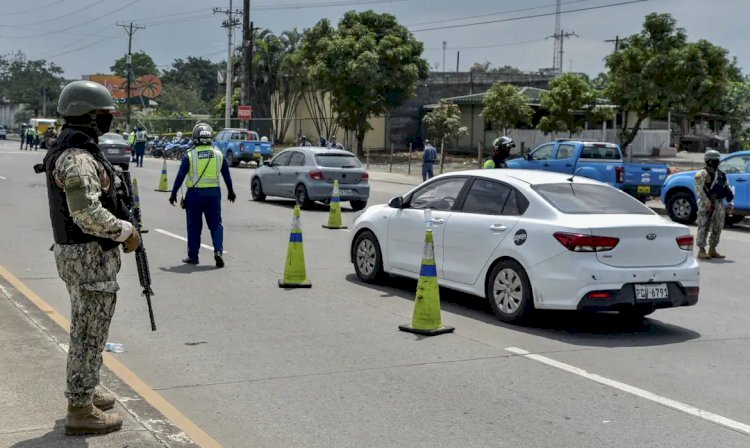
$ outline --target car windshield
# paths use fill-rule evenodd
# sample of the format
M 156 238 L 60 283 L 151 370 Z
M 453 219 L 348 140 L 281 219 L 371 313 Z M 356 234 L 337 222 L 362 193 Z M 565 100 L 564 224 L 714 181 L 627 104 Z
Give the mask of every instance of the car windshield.
M 106 133 L 101 136 L 99 140 L 118 141 L 124 141 L 124 139 L 121 135 L 114 133 Z
M 534 190 L 553 206 L 562 212 L 568 214 L 654 214 L 651 210 L 635 199 L 620 191 L 606 185 L 589 184 L 569 182 L 567 183 L 543 184 L 532 186 Z
M 358 159 L 354 156 L 346 154 L 317 154 L 315 158 L 317 165 L 322 167 L 337 168 L 360 168 L 361 164 Z

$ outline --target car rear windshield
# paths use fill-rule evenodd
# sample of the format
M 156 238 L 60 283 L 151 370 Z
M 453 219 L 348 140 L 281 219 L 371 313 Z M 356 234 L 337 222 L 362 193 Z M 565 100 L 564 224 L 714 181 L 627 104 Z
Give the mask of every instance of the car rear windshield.
M 317 165 L 322 167 L 337 168 L 360 168 L 361 164 L 357 158 L 351 155 L 343 154 L 317 154 L 315 158 Z
M 105 141 L 103 140 L 110 141 L 124 141 L 124 139 L 121 135 L 114 133 L 107 133 L 102 135 L 99 139 L 100 140 Z
M 531 187 L 549 203 L 562 212 L 568 214 L 642 214 L 647 215 L 653 213 L 650 209 L 635 199 L 620 191 L 611 187 L 604 185 L 577 183 L 573 182 L 566 183 L 544 184 L 536 185 Z
M 611 160 L 619 160 L 621 157 L 620 152 L 617 147 L 606 145 L 584 145 L 580 158 L 588 159 Z

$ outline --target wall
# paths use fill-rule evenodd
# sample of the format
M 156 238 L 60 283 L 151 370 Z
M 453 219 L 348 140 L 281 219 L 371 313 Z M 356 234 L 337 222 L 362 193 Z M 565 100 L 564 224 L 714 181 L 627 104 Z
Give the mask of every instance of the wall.
M 0 125 L 4 125 L 6 128 L 11 129 L 16 127 L 15 118 L 15 114 L 21 107 L 19 104 L 3 103 L 0 106 Z
M 652 149 L 656 147 L 665 148 L 669 146 L 669 131 L 665 130 L 640 130 L 631 146 L 633 156 L 650 156 L 652 153 Z M 520 150 L 522 143 L 526 150 L 532 149 L 546 142 L 559 138 L 570 138 L 567 133 L 545 135 L 542 131 L 536 130 L 529 130 L 513 129 L 508 131 L 508 136 L 512 138 L 516 144 L 517 150 Z M 619 131 L 610 129 L 606 131 L 606 134 L 601 129 L 583 131 L 571 138 L 576 138 L 619 143 Z M 492 140 L 498 136 L 497 131 L 488 131 L 484 133 L 485 149 L 487 155 Z

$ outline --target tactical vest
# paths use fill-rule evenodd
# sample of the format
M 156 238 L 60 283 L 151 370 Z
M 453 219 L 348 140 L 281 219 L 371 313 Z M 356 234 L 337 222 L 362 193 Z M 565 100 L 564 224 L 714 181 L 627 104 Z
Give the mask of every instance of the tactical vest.
M 727 178 L 725 173 L 717 169 L 712 177 L 710 171 L 706 170 L 707 176 L 706 186 L 708 191 L 708 195 L 711 200 L 721 200 L 727 198 L 729 195 L 729 191 L 726 187 L 727 183 Z
M 223 161 L 223 157 L 220 151 L 214 150 L 213 146 L 205 145 L 192 148 L 188 153 L 188 157 L 190 165 L 187 177 L 187 184 L 188 188 L 219 188 L 219 177 Z
M 51 221 L 55 243 L 64 245 L 73 244 L 81 244 L 93 241 L 99 242 L 103 249 L 108 250 L 116 247 L 120 244 L 112 239 L 100 238 L 83 232 L 73 220 L 70 214 L 65 193 L 54 179 L 53 173 L 57 161 L 64 151 L 71 148 L 83 149 L 89 152 L 104 168 L 111 181 L 109 191 L 101 193 L 100 200 L 104 208 L 120 219 L 128 219 L 127 209 L 118 198 L 115 186 L 117 177 L 114 169 L 105 158 L 93 139 L 84 133 L 73 128 L 65 128 L 60 134 L 54 146 L 52 146 L 43 161 L 44 169 L 47 179 L 47 189 Z

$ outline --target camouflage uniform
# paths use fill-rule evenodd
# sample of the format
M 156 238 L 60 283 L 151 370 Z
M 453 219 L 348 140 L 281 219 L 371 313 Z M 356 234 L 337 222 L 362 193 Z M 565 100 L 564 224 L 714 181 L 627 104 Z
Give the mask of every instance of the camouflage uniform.
M 702 169 L 695 174 L 695 187 L 698 198 L 697 225 L 698 226 L 697 239 L 697 246 L 701 248 L 705 247 L 708 238 L 708 243 L 710 247 L 716 247 L 719 242 L 725 219 L 724 199 L 712 199 L 706 191 L 710 191 L 712 186 L 707 184 L 710 180 L 710 175 L 706 169 Z M 707 209 L 711 203 L 711 210 Z
M 98 241 L 92 241 L 80 244 L 56 244 L 54 250 L 57 267 L 60 277 L 66 284 L 71 299 L 71 323 L 67 370 L 67 388 L 66 392 L 70 405 L 79 407 L 91 404 L 94 391 L 99 382 L 99 373 L 102 363 L 102 354 L 107 340 L 109 328 L 116 304 L 116 293 L 119 288 L 116 279 L 121 263 L 118 245 L 106 251 Z M 102 206 L 99 196 L 113 187 L 112 181 L 102 166 L 90 153 L 82 149 L 68 149 L 58 158 L 52 175 L 57 185 L 64 188 L 71 217 L 77 226 L 87 234 L 120 242 L 133 231 L 129 224 L 120 220 Z

